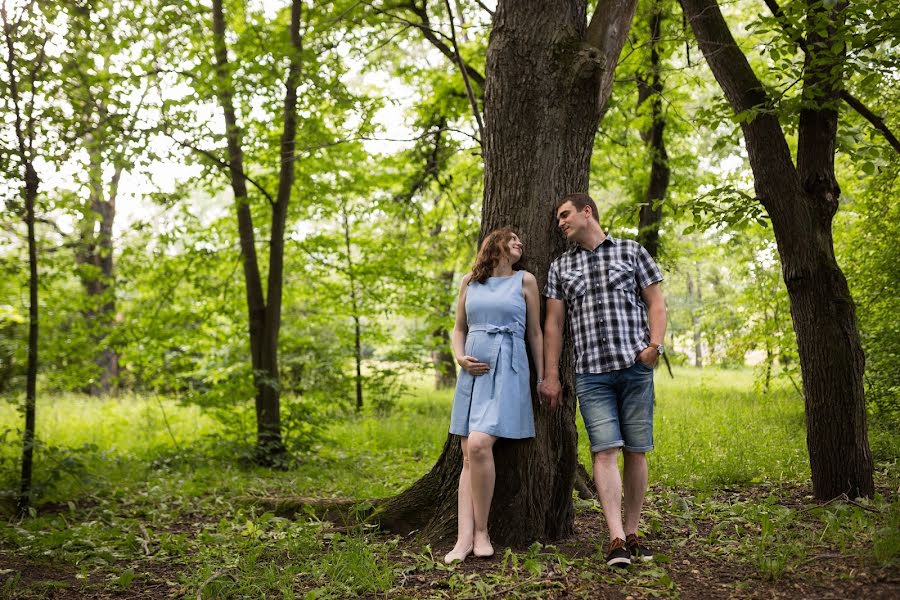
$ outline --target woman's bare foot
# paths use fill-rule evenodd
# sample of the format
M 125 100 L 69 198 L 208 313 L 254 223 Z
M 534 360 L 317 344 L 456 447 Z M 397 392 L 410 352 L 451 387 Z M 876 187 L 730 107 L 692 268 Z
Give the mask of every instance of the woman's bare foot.
M 465 560 L 468 555 L 473 552 L 473 545 L 464 546 L 459 543 L 449 552 L 444 556 L 444 561 L 447 565 L 457 561 L 461 562 Z
M 487 535 L 481 536 L 476 535 L 473 547 L 473 555 L 480 558 L 486 558 L 494 555 L 494 551 L 490 539 Z

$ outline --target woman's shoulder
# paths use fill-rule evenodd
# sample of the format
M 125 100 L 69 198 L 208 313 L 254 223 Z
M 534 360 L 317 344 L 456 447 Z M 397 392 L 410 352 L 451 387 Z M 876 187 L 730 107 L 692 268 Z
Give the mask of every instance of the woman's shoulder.
M 473 279 L 473 273 L 469 272 L 464 275 L 461 282 L 460 287 L 460 291 L 463 292 L 471 285 L 469 284 L 475 283 Z
M 523 279 L 523 283 L 527 284 L 536 283 L 536 279 L 534 275 L 528 271 L 522 270 L 518 272 L 521 273 L 522 279 Z

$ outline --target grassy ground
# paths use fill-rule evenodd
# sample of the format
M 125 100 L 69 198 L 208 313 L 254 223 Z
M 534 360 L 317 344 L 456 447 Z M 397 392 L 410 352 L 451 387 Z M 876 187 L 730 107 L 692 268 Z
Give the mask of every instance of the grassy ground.
M 424 548 L 414 539 L 393 538 L 362 527 L 324 521 L 311 515 L 278 516 L 261 508 L 252 498 L 284 495 L 365 500 L 394 494 L 428 471 L 445 441 L 451 394 L 418 387 L 388 415 L 321 415 L 321 436 L 290 470 L 274 471 L 250 467 L 241 458 L 247 449 L 223 436 L 223 426 L 196 408 L 153 397 L 98 401 L 72 395 L 43 400 L 38 413 L 38 434 L 48 445 L 39 449 L 36 482 L 42 499 L 33 518 L 0 522 L 0 598 L 215 597 L 284 598 L 405 597 L 765 597 L 846 597 L 862 593 L 874 598 L 900 595 L 900 513 L 897 439 L 874 431 L 879 495 L 865 503 L 837 500 L 821 507 L 809 495 L 802 402 L 792 387 L 758 394 L 750 372 L 680 369 L 674 380 L 657 373 L 656 449 L 651 455 L 651 486 L 645 520 L 646 533 L 660 553 L 657 561 L 621 573 L 608 570 L 600 560 L 598 545 L 605 537 L 599 507 L 593 502 L 577 501 L 576 536 L 552 546 L 500 550 L 495 558 L 447 568 L 439 560 L 446 547 Z M 19 414 L 8 404 L 0 404 L 0 491 L 15 489 Z M 581 458 L 589 465 L 589 451 L 581 428 Z

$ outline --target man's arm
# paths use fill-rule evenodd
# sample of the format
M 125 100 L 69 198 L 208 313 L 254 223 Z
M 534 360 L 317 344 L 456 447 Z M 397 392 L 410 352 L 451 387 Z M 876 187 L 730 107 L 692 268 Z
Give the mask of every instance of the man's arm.
M 648 313 L 648 325 L 651 344 L 663 345 L 667 324 L 667 312 L 664 298 L 659 283 L 654 283 L 641 290 L 641 296 L 647 307 Z M 649 366 L 655 366 L 659 358 L 659 353 L 652 347 L 648 347 L 641 352 L 637 358 Z
M 555 410 L 562 400 L 561 387 L 559 376 L 559 365 L 562 349 L 565 318 L 565 304 L 563 300 L 548 298 L 546 302 L 546 314 L 544 328 L 544 381 L 539 387 L 539 393 L 548 403 L 550 409 Z

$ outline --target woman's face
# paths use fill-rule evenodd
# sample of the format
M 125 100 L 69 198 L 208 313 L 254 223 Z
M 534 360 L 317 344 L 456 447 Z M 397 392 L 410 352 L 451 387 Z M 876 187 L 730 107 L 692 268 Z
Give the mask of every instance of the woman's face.
M 516 234 L 512 234 L 506 245 L 506 251 L 510 259 L 510 264 L 516 264 L 522 257 L 524 248 L 522 242 Z

